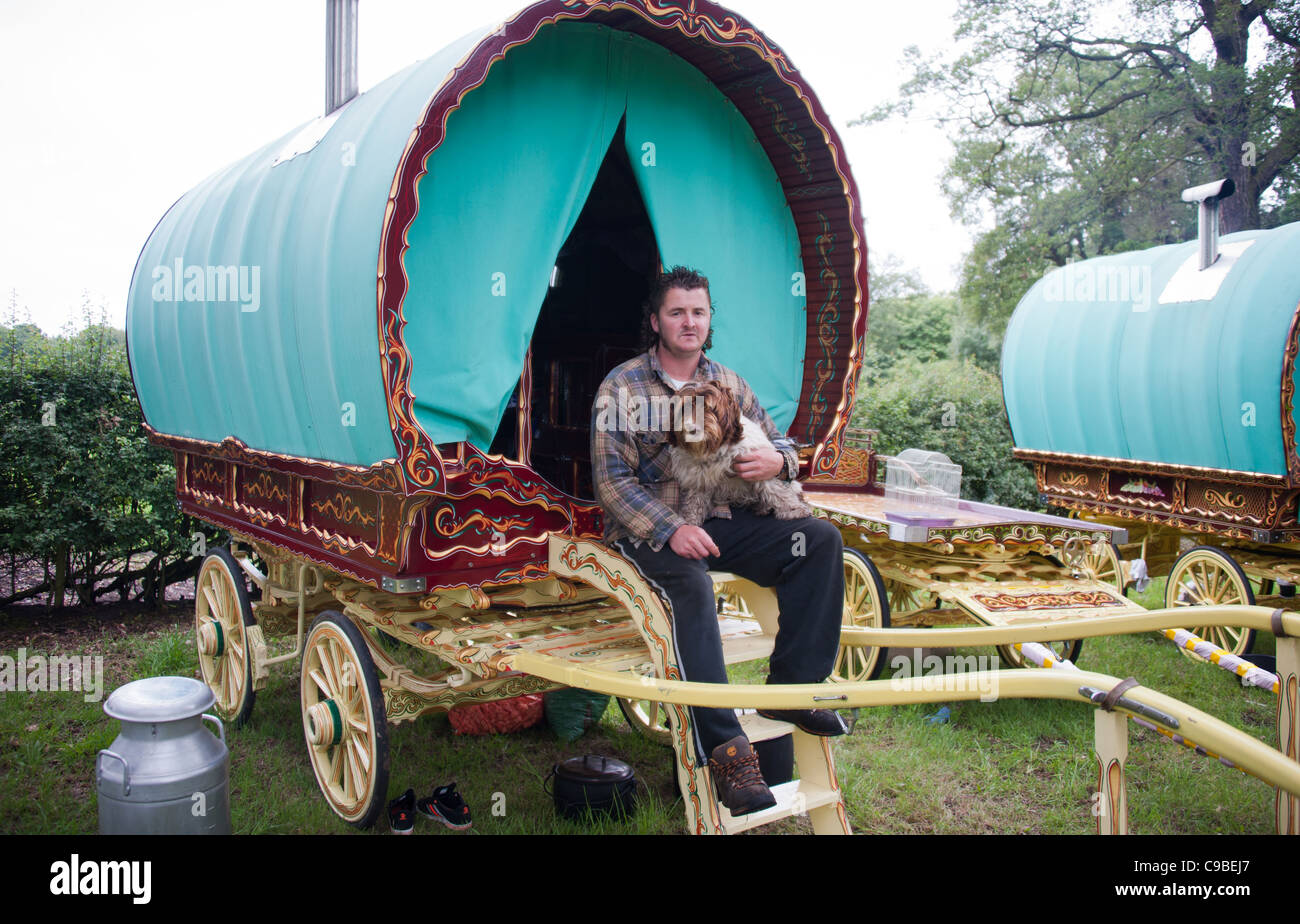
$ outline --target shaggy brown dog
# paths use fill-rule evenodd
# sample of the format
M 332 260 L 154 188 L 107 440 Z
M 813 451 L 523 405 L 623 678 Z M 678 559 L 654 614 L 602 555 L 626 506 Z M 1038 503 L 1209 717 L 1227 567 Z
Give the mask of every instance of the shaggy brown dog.
M 668 438 L 673 473 L 683 490 L 682 517 L 690 524 L 700 526 L 714 506 L 735 504 L 751 508 L 760 515 L 772 513 L 779 519 L 797 519 L 812 515 L 798 483 L 774 479 L 758 482 L 747 481 L 733 472 L 734 459 L 773 445 L 758 424 L 743 416 L 733 392 L 718 380 L 703 383 L 688 383 L 677 392 L 681 407 L 674 406 Z M 703 407 L 702 420 L 697 418 L 696 407 Z

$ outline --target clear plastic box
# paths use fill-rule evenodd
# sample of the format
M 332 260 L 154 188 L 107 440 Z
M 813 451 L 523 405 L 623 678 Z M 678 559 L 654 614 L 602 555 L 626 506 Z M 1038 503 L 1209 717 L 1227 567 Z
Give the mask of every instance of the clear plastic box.
M 962 468 L 942 453 L 917 449 L 907 449 L 886 461 L 885 512 L 907 515 L 932 513 L 943 515 L 945 511 L 955 512 L 959 503 Z

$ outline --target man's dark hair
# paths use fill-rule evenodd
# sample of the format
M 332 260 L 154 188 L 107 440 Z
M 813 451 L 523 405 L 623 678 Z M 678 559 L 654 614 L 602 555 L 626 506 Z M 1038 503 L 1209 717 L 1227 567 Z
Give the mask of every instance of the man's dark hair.
M 704 289 L 709 298 L 711 316 L 713 312 L 713 307 L 708 278 L 692 268 L 681 266 L 675 266 L 655 278 L 643 309 L 641 336 L 642 350 L 651 350 L 659 345 L 659 335 L 653 330 L 650 320 L 652 316 L 658 314 L 670 289 L 677 288 L 689 290 Z M 712 347 L 712 327 L 711 325 L 702 349 L 706 351 Z

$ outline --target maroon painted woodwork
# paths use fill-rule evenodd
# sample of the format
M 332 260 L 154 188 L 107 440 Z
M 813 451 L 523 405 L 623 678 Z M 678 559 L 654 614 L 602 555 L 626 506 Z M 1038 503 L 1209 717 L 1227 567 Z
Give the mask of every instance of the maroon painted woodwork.
M 1115 460 L 1112 466 L 1085 465 L 1064 461 L 1035 461 L 1034 468 L 1039 490 L 1048 503 L 1069 509 L 1162 524 L 1188 530 L 1260 542 L 1300 541 L 1300 522 L 1297 518 L 1300 489 L 1287 486 L 1279 477 Z
M 547 536 L 552 531 L 598 540 L 603 532 L 601 510 L 556 491 L 527 467 L 485 454 L 466 444 L 443 448 L 446 493 L 407 489 L 388 461 L 368 469 L 299 459 L 251 450 L 232 438 L 218 445 L 149 432 L 153 441 L 173 449 L 177 470 L 177 496 L 184 512 L 289 552 L 379 588 L 384 579 L 424 578 L 425 589 L 502 584 L 546 576 Z

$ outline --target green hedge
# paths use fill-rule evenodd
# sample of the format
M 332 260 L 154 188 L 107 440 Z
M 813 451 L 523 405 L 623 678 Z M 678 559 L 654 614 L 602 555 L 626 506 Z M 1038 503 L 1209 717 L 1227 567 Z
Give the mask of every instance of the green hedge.
M 33 596 L 32 589 L 53 594 L 52 605 L 61 605 L 65 586 L 85 605 L 112 591 L 122 598 L 160 595 L 164 584 L 192 573 L 191 536 L 206 527 L 178 512 L 174 494 L 175 474 L 171 453 L 149 445 L 128 369 L 123 332 L 99 324 L 73 335 L 50 339 L 31 324 L 0 328 L 0 550 L 8 555 L 12 580 L 16 563 L 39 564 L 40 579 L 24 588 L 5 586 L 0 593 L 0 603 Z

